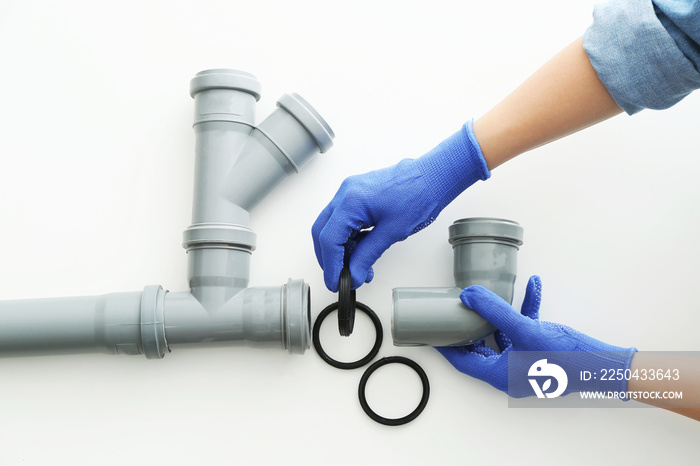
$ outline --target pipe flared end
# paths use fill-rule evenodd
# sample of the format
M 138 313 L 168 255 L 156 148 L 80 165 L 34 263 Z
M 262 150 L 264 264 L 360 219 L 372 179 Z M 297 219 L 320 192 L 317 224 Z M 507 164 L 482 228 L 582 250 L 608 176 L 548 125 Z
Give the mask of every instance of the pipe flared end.
M 334 132 L 325 120 L 305 99 L 296 93 L 282 95 L 276 105 L 282 108 L 292 115 L 306 130 L 315 141 L 319 148 L 320 154 L 328 151 L 333 145 Z
M 232 204 L 248 212 L 287 177 L 298 172 L 319 152 L 327 151 L 332 147 L 334 134 L 327 122 L 302 98 L 296 94 L 281 96 L 278 102 L 278 108 L 273 112 L 252 131 L 240 152 L 224 184 L 224 197 Z
M 142 293 L 140 316 L 141 338 L 142 345 L 146 358 L 151 359 L 162 359 L 167 352 L 170 352 L 166 339 L 164 319 L 164 302 L 166 293 L 160 285 L 146 286 Z
M 310 331 L 311 327 L 310 316 L 310 286 L 300 279 L 297 280 L 289 279 L 288 283 L 284 285 L 283 296 L 284 301 L 282 313 L 283 317 L 284 345 L 290 354 L 303 354 L 310 346 Z
M 247 72 L 231 69 L 211 69 L 198 72 L 190 83 L 190 94 L 193 98 L 198 92 L 214 89 L 229 89 L 242 91 L 253 95 L 257 102 L 260 98 L 261 94 L 261 84 L 253 74 Z
M 257 235 L 249 228 L 243 225 L 239 225 L 216 223 L 202 223 L 191 225 L 183 234 L 183 247 L 188 250 L 202 248 L 220 248 L 237 249 L 248 252 L 254 251 L 256 247 L 256 243 Z
M 523 229 L 518 223 L 514 221 L 496 218 L 482 217 L 475 217 L 456 220 L 449 228 L 449 242 L 454 246 L 470 242 L 505 242 L 517 247 L 523 244 Z

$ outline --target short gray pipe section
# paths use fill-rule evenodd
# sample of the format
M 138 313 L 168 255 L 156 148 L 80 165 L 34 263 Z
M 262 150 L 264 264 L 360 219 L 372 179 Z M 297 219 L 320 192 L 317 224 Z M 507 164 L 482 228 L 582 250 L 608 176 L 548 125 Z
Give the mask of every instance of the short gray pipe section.
M 515 221 L 491 218 L 468 218 L 455 221 L 449 228 L 449 241 L 454 249 L 454 271 L 455 287 L 433 288 L 394 288 L 393 293 L 392 335 L 395 346 L 460 346 L 470 344 L 482 339 L 494 332 L 495 328 L 472 310 L 463 305 L 459 297 L 463 288 L 474 285 L 480 285 L 494 292 L 511 304 L 517 268 L 517 251 L 522 244 L 523 230 Z
M 46 354 L 104 353 L 109 354 L 145 354 L 141 332 L 141 310 L 142 292 L 116 293 L 99 296 L 0 301 L 0 353 L 4 356 L 22 356 Z
M 167 293 L 165 300 L 167 315 L 165 330 L 168 346 L 172 350 L 189 347 L 217 347 L 240 346 L 287 349 L 291 353 L 301 354 L 309 347 L 310 321 L 308 311 L 310 301 L 309 286 L 302 280 L 291 280 L 281 287 L 260 287 L 246 288 L 229 300 L 220 308 L 214 311 L 205 309 L 190 293 Z
M 224 197 L 234 204 L 248 211 L 252 208 L 287 177 L 296 173 L 318 152 L 324 153 L 332 146 L 334 133 L 322 117 L 298 94 L 284 94 L 277 102 L 277 109 L 252 131 L 225 182 Z
M 334 134 L 323 118 L 298 94 L 282 95 L 275 111 L 255 128 L 255 103 L 260 97 L 260 83 L 252 74 L 236 70 L 218 69 L 199 72 L 190 83 L 190 93 L 195 102 L 194 130 L 196 137 L 192 225 L 185 231 L 183 245 L 187 251 L 190 292 L 169 293 L 157 285 L 146 287 L 142 292 L 114 293 L 101 296 L 0 301 L 0 356 L 91 353 L 124 354 L 142 354 L 151 359 L 160 359 L 173 348 L 195 347 L 245 346 L 287 349 L 290 353 L 303 354 L 310 345 L 310 287 L 302 280 L 289 280 L 285 285 L 268 287 L 249 287 L 251 254 L 256 246 L 256 236 L 249 225 L 249 211 L 288 176 L 298 172 L 317 152 L 324 152 L 331 147 Z

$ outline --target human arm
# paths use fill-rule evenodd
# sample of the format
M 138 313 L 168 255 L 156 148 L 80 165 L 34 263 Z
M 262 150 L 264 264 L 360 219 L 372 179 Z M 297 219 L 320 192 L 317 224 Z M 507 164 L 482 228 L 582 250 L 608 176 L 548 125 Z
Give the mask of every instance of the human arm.
M 544 65 L 511 94 L 475 122 L 474 130 L 490 170 L 520 154 L 605 120 L 623 111 L 632 114 L 644 108 L 663 109 L 672 106 L 700 86 L 700 2 L 618 0 L 595 6 L 593 23 L 584 36 L 575 41 Z
M 490 169 L 521 153 L 576 131 L 621 112 L 598 79 L 587 58 L 580 39 L 566 48 L 538 71 L 507 98 L 474 123 L 468 122 L 462 129 L 418 159 L 406 159 L 394 166 L 346 179 L 331 202 L 321 213 L 311 229 L 317 258 L 323 270 L 326 287 L 336 292 L 344 257 L 349 263 L 353 289 L 373 278 L 372 264 L 394 243 L 403 240 L 431 223 L 445 206 L 471 185 L 490 176 Z
M 347 179 L 332 201 L 319 216 L 312 229 L 316 256 L 323 270 L 326 286 L 335 292 L 345 256 L 350 268 L 354 289 L 373 278 L 372 265 L 388 247 L 427 226 L 453 198 L 476 181 L 488 179 L 491 170 L 520 154 L 595 124 L 621 112 L 634 113 L 643 108 L 668 108 L 700 86 L 700 2 L 674 2 L 663 0 L 619 0 L 596 6 L 593 25 L 584 34 L 545 64 L 511 94 L 485 114 L 427 154 L 433 168 L 429 177 L 419 170 L 396 166 Z M 689 3 L 690 7 L 682 11 L 678 11 L 680 3 Z
M 628 383 L 628 391 L 642 393 L 671 392 L 682 392 L 682 398 L 637 398 L 640 402 L 671 411 L 691 418 L 700 421 L 700 358 L 694 355 L 684 355 L 649 352 L 637 352 L 633 358 L 630 369 L 632 376 Z M 660 372 L 670 377 L 652 377 L 646 375 Z M 677 374 L 678 379 L 674 380 Z
M 539 69 L 514 91 L 474 123 L 474 132 L 490 170 L 523 153 L 598 123 L 622 112 L 598 77 L 583 47 L 583 39 L 579 38 L 564 49 Z

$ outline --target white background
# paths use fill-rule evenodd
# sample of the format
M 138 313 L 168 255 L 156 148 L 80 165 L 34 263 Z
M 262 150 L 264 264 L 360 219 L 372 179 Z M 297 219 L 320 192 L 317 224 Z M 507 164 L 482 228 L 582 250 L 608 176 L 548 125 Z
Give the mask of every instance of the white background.
M 337 134 L 335 145 L 267 198 L 251 215 L 259 246 L 252 259 L 251 285 L 279 286 L 292 276 L 311 284 L 313 318 L 335 297 L 325 289 L 313 251 L 309 228 L 344 178 L 423 154 L 469 119 L 483 114 L 561 48 L 582 34 L 590 21 L 593 1 L 355 1 L 202 1 L 45 2 L 0 0 L 0 152 L 4 169 L 0 170 L 0 299 L 90 295 L 137 290 L 154 283 L 174 291 L 186 290 L 186 257 L 180 235 L 190 222 L 194 140 L 189 80 L 200 70 L 224 66 L 254 73 L 264 85 L 257 121 L 271 112 L 282 93 L 298 91 L 325 117 Z M 605 342 L 647 350 L 697 350 L 700 206 L 697 136 L 700 95 L 693 95 L 669 111 L 623 116 L 523 156 L 495 170 L 490 181 L 477 184 L 447 207 L 432 227 L 391 248 L 376 264 L 376 280 L 358 291 L 358 298 L 379 312 L 386 332 L 380 356 L 406 355 L 423 365 L 433 387 L 428 407 L 414 423 L 398 428 L 380 427 L 364 415 L 355 397 L 361 371 L 342 372 L 324 364 L 311 348 L 304 356 L 245 348 L 172 352 L 162 360 L 96 355 L 0 359 L 0 464 L 461 464 L 482 462 L 508 464 L 691 463 L 700 455 L 700 423 L 657 409 L 580 410 L 508 409 L 507 396 L 456 371 L 432 348 L 395 348 L 390 337 L 391 288 L 399 286 L 451 286 L 452 256 L 446 229 L 457 217 L 492 216 L 514 219 L 525 227 L 515 301 L 519 306 L 528 275 L 540 274 L 544 282 L 543 319 L 565 323 Z M 378 374 L 369 394 L 384 415 L 405 414 L 420 397 L 416 378 L 398 369 Z M 371 339 L 369 326 L 361 318 L 351 340 L 333 339 L 332 324 L 324 333 L 329 350 L 364 353 Z

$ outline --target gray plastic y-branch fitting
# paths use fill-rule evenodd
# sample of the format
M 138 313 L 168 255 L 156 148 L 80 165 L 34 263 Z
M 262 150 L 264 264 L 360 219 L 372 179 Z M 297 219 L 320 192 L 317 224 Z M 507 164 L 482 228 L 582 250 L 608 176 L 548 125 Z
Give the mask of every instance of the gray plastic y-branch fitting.
M 468 218 L 455 221 L 449 228 L 449 241 L 454 250 L 454 273 L 455 287 L 435 288 L 394 288 L 393 293 L 392 335 L 395 346 L 459 346 L 473 343 L 493 333 L 496 329 L 476 313 L 462 304 L 459 295 L 464 288 L 474 285 L 480 285 L 492 291 L 511 304 L 517 268 L 517 251 L 522 244 L 523 230 L 515 221 L 491 218 Z
M 191 94 L 195 101 L 196 156 L 192 225 L 185 231 L 183 244 L 188 254 L 188 275 L 191 292 L 170 293 L 157 286 L 148 286 L 142 292 L 120 293 L 98 296 L 0 302 L 0 356 L 69 353 L 143 354 L 148 358 L 162 358 L 170 349 L 193 346 L 232 346 L 275 347 L 301 354 L 310 346 L 310 287 L 302 280 L 291 280 L 279 287 L 248 287 L 251 254 L 256 244 L 256 236 L 249 226 L 249 211 L 289 175 L 298 172 L 315 153 L 328 151 L 335 135 L 323 118 L 298 94 L 283 95 L 277 103 L 278 108 L 258 126 L 254 126 L 256 101 L 260 99 L 260 83 L 252 74 L 234 70 L 218 69 L 199 72 L 191 82 Z

